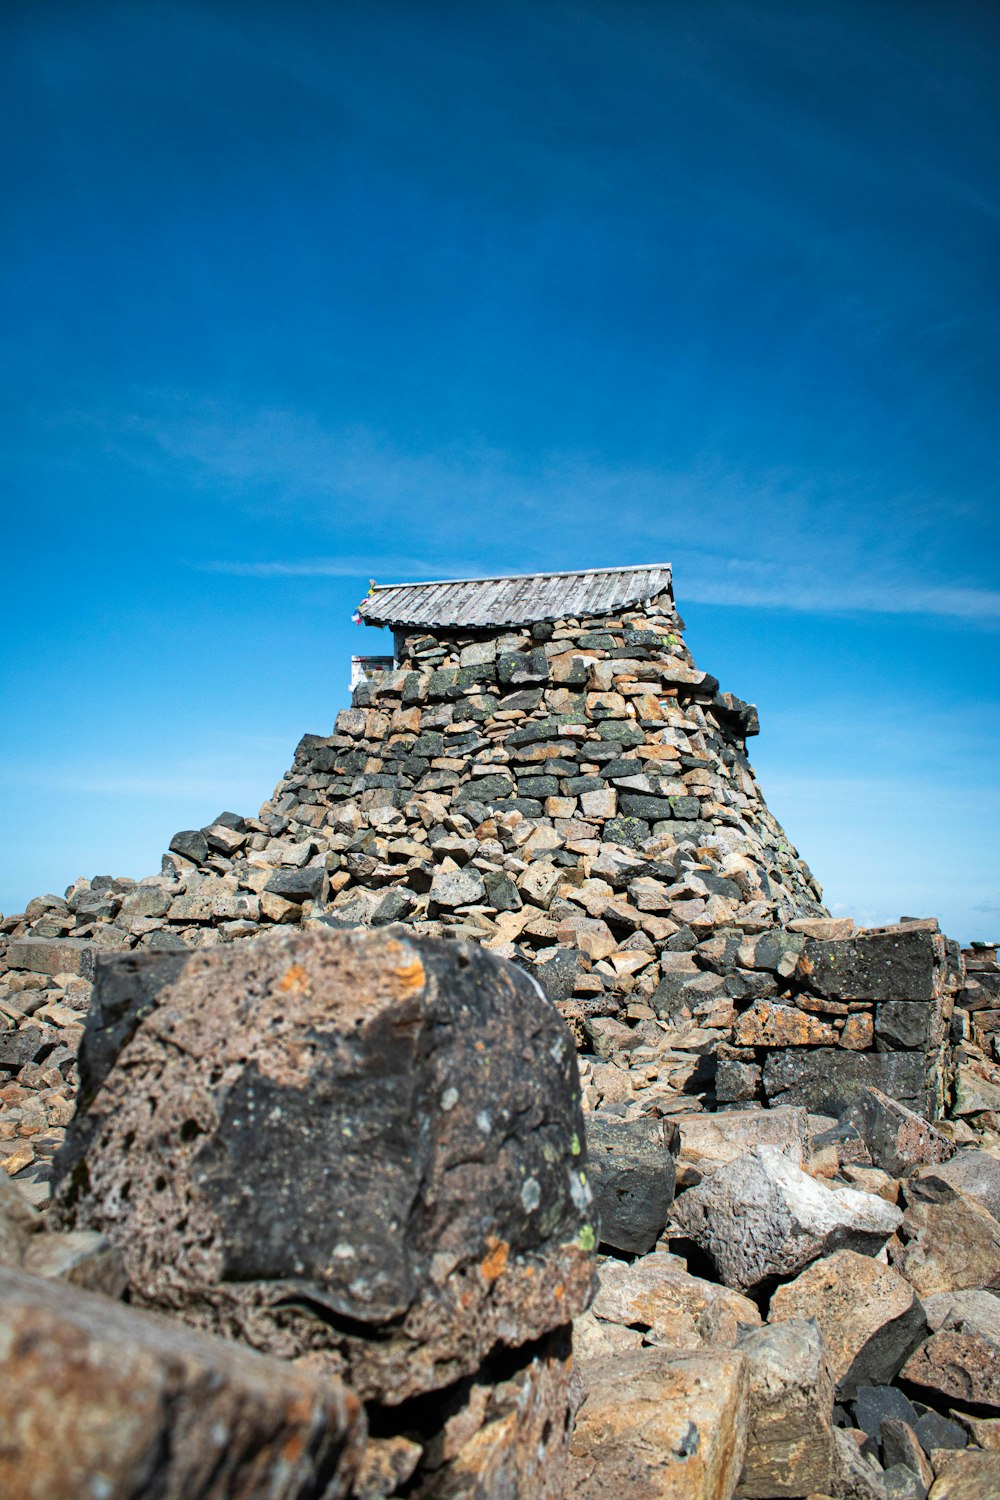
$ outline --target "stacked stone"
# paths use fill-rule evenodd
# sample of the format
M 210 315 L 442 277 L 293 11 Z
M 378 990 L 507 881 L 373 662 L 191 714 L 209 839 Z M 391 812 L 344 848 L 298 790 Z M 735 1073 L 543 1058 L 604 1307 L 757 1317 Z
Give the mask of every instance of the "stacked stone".
M 978 1130 L 1000 1131 L 1000 970 L 996 944 L 978 943 L 963 951 L 964 981 L 956 994 L 952 1030 L 955 1047 L 955 1094 L 951 1111 Z
M 107 877 L 77 881 L 63 898 L 45 895 L 0 924 L 0 1049 L 7 1156 L 16 1171 L 51 1157 L 74 1084 L 72 1061 L 87 1005 L 94 958 L 125 949 L 180 952 L 248 938 L 271 927 L 321 920 L 352 927 L 403 921 L 417 933 L 470 938 L 530 968 L 570 1022 L 581 1046 L 594 1046 L 597 1020 L 655 1021 L 667 995 L 681 994 L 689 1020 L 657 1022 L 654 1045 L 661 1091 L 697 1108 L 705 1053 L 728 1036 L 733 1005 L 716 980 L 717 933 L 754 934 L 800 917 L 823 915 L 819 888 L 763 802 L 746 755 L 745 736 L 757 731 L 756 713 L 696 669 L 683 639 L 670 593 L 641 609 L 478 634 L 410 635 L 398 641 L 400 669 L 361 684 L 330 737 L 305 736 L 293 766 L 256 819 L 225 812 L 206 827 L 176 834 L 159 874 L 137 882 Z

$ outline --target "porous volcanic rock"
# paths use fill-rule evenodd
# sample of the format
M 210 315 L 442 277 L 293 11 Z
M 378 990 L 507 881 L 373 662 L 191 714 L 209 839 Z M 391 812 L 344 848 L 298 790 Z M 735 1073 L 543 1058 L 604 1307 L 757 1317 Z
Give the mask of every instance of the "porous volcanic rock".
M 674 1202 L 673 1221 L 711 1256 L 722 1282 L 743 1292 L 763 1287 L 777 1278 L 794 1275 L 817 1257 L 841 1247 L 876 1253 L 899 1225 L 902 1211 L 882 1199 L 847 1188 L 827 1189 L 802 1170 L 778 1146 L 758 1146 L 684 1193 Z
M 224 953 L 130 957 L 102 968 L 80 1060 L 83 1109 L 71 1130 L 60 1165 L 57 1211 L 65 1223 L 101 1230 L 123 1252 L 134 1301 L 287 1358 L 305 1356 L 320 1370 L 346 1373 L 360 1395 L 393 1404 L 475 1373 L 489 1350 L 528 1343 L 567 1323 L 586 1304 L 592 1276 L 582 1122 L 573 1046 L 560 1017 L 519 969 L 466 944 L 409 941 L 396 930 L 363 935 L 317 929 L 283 934 Z

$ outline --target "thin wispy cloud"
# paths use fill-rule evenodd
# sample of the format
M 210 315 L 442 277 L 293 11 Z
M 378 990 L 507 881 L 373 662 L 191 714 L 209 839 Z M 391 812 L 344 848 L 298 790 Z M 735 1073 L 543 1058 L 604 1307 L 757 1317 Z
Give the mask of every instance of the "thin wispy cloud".
M 199 571 L 244 578 L 257 579 L 376 577 L 419 580 L 440 577 L 458 578 L 482 576 L 483 564 L 464 560 L 450 562 L 437 558 L 433 562 L 423 559 L 374 554 L 351 557 L 322 557 L 305 559 L 246 562 L 242 561 L 211 561 L 192 564 Z

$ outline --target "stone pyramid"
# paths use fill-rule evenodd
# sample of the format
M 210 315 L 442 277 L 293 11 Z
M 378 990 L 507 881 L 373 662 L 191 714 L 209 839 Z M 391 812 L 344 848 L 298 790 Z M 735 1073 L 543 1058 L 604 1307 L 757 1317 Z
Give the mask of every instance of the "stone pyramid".
M 746 755 L 746 739 L 759 731 L 756 711 L 695 667 L 674 602 L 669 566 L 374 587 L 358 611 L 366 626 L 392 629 L 395 650 L 367 673 L 363 657 L 351 707 L 338 715 L 333 735 L 304 737 L 291 768 L 259 815 L 270 834 L 314 842 L 329 876 L 329 891 L 316 891 L 331 918 L 353 925 L 397 921 L 475 939 L 508 956 L 544 962 L 545 949 L 577 933 L 580 947 L 599 965 L 617 945 L 611 938 L 621 926 L 646 934 L 657 949 L 685 929 L 703 939 L 718 927 L 756 933 L 802 918 L 825 917 L 820 888 L 766 805 Z M 624 874 L 629 877 L 617 913 L 605 911 Z M 622 962 L 612 978 L 623 982 L 641 971 Z

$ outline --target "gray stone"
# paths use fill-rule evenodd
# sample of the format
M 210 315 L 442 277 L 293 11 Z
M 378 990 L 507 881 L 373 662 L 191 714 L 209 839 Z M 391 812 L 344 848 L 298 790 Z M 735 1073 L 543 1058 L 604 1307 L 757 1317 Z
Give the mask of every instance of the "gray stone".
M 413 909 L 415 898 L 412 893 L 404 888 L 393 888 L 385 893 L 371 914 L 371 926 L 379 926 L 404 921 Z
M 905 1049 L 926 1048 L 932 1044 L 935 1019 L 935 1006 L 931 1002 L 884 1001 L 875 1008 L 875 1034 L 891 1046 Z
M 521 897 L 512 879 L 504 871 L 489 870 L 482 873 L 486 902 L 494 910 L 498 912 L 521 910 L 523 903 Z
M 173 836 L 168 847 L 171 852 L 176 853 L 196 864 L 203 864 L 208 857 L 209 847 L 205 833 L 199 829 L 180 831 Z
M 25 1064 L 36 1060 L 46 1045 L 46 1033 L 38 1026 L 31 1025 L 0 1032 L 0 1070 L 9 1071 L 19 1071 Z
M 663 797 L 624 792 L 619 796 L 620 812 L 622 818 L 634 818 L 644 820 L 658 820 L 667 819 L 672 816 L 670 801 Z
M 833 1482 L 830 1488 L 838 1500 L 888 1500 L 880 1466 L 872 1459 L 861 1452 L 853 1438 L 843 1429 L 833 1428 Z
M 723 1283 L 741 1290 L 763 1289 L 779 1278 L 795 1275 L 812 1261 L 841 1247 L 875 1254 L 899 1226 L 902 1211 L 883 1200 L 848 1188 L 829 1190 L 800 1169 L 778 1146 L 757 1146 L 675 1200 L 673 1215 L 675 1223 L 711 1256 Z
M 430 890 L 430 908 L 450 910 L 459 907 L 481 903 L 485 897 L 485 887 L 481 874 L 473 868 L 467 867 L 449 872 L 442 870 L 435 873 Z
M 853 1402 L 855 1425 L 878 1440 L 882 1422 L 890 1417 L 914 1426 L 919 1414 L 901 1390 L 887 1385 L 860 1385 L 857 1390 Z
M 853 1095 L 848 1116 L 865 1143 L 873 1164 L 896 1178 L 904 1176 L 922 1164 L 945 1162 L 954 1152 L 954 1145 L 946 1136 L 920 1115 L 876 1088 L 861 1087 Z
M 935 957 L 934 936 L 930 931 L 915 929 L 865 935 L 842 941 L 808 940 L 801 965 L 811 988 L 821 995 L 845 999 L 868 999 L 882 1001 L 931 1001 L 934 997 Z
M 324 901 L 328 888 L 328 878 L 326 870 L 320 866 L 311 865 L 300 868 L 282 868 L 274 872 L 266 882 L 265 891 L 270 894 L 278 896 L 287 901 L 299 904 L 306 900 Z
M 11 940 L 6 957 L 7 968 L 14 970 L 24 970 L 45 975 L 70 974 L 89 977 L 93 971 L 94 951 L 92 946 L 79 939 L 47 939 L 26 938 Z
M 516 686 L 535 683 L 546 683 L 549 677 L 548 664 L 545 650 L 539 647 L 527 652 L 516 652 L 500 655 L 497 659 L 497 674 L 500 682 L 505 685 Z
M 762 1077 L 767 1095 L 784 1103 L 805 1105 L 811 1112 L 841 1116 L 851 1108 L 862 1089 L 873 1088 L 920 1111 L 930 1103 L 926 1061 L 921 1053 L 866 1053 L 820 1047 L 808 1049 L 793 1049 L 771 1053 L 766 1060 Z

